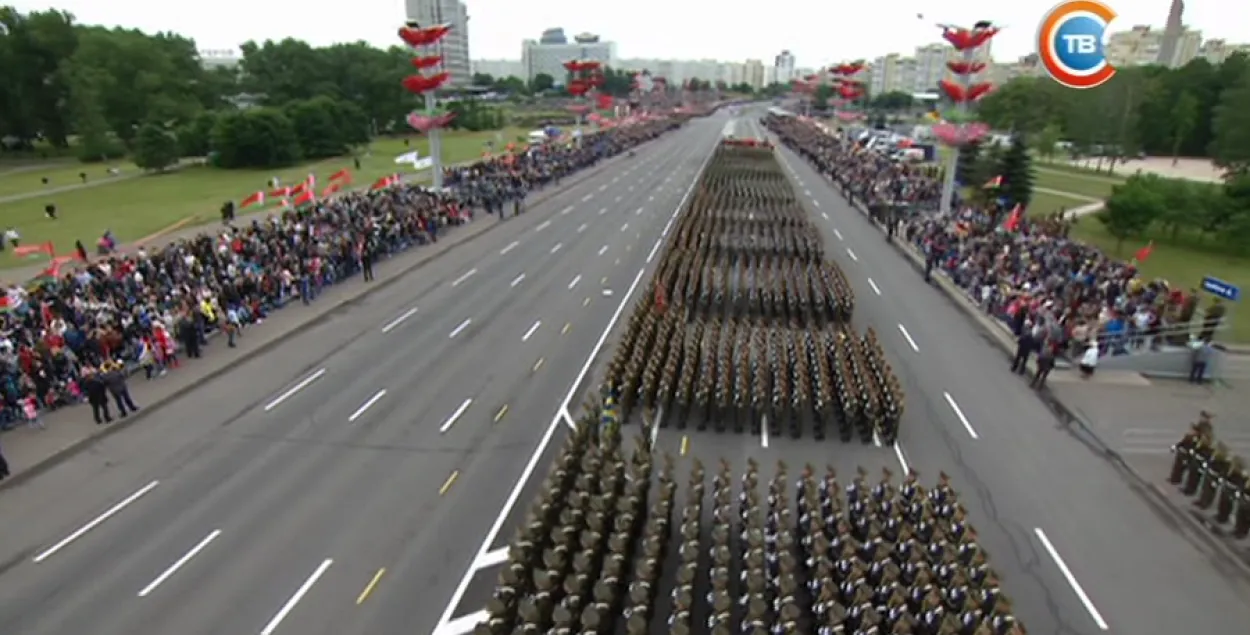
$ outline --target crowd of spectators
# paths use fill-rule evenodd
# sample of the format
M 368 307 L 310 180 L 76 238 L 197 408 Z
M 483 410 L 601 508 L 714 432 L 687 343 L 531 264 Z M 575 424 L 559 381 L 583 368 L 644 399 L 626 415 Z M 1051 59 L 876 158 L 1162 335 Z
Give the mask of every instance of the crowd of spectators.
M 1039 218 L 1024 214 L 1017 216 L 993 202 L 978 204 L 957 198 L 948 214 L 940 213 L 941 173 L 936 167 L 896 161 L 827 132 L 802 117 L 770 117 L 765 123 L 788 145 L 835 182 L 845 195 L 924 254 L 927 269 L 948 276 L 988 313 L 1002 320 L 1018 338 L 1053 353 L 1080 356 L 1094 343 L 1100 355 L 1126 354 L 1135 349 L 1190 345 L 1191 327 L 1198 326 L 1197 339 L 1210 342 L 1226 309 L 1217 297 L 1199 315 L 1198 290 L 1178 288 L 1161 279 L 1150 280 L 1140 275 L 1135 263 L 1114 259 L 1094 247 L 1069 238 L 1071 227 L 1081 219 L 1061 213 Z
M 142 248 L 75 264 L 52 276 L 4 289 L 0 306 L 0 425 L 5 429 L 38 419 L 40 413 L 89 400 L 101 424 L 110 419 L 105 388 L 115 397 L 122 415 L 135 406 L 125 388 L 125 376 L 138 372 L 151 381 L 199 355 L 210 334 L 220 331 L 231 348 L 240 332 L 290 303 L 312 304 L 326 287 L 348 278 L 380 258 L 435 241 L 445 228 L 471 222 L 476 208 L 500 212 L 504 201 L 523 199 L 527 193 L 655 137 L 681 124 L 678 120 L 664 119 L 587 135 L 579 145 L 549 144 L 447 170 L 446 187 L 438 193 L 412 184 L 398 184 L 368 192 L 352 192 L 305 207 L 279 210 L 262 218 L 241 221 L 157 248 Z M 103 414 L 96 406 L 105 401 Z

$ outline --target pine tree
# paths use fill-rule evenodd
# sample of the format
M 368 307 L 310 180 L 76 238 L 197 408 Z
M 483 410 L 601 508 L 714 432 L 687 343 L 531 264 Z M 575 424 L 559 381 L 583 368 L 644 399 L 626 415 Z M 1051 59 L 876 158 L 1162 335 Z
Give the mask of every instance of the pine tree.
M 1034 175 L 1029 151 L 1023 136 L 1019 134 L 1013 137 L 1010 147 L 1006 151 L 1001 159 L 999 172 L 1004 181 L 1001 190 L 1001 196 L 1007 200 L 1007 207 L 1011 208 L 1018 204 L 1027 208 L 1032 198 L 1034 182 Z
M 981 151 L 981 147 L 979 143 L 970 143 L 959 148 L 957 159 L 955 176 L 957 183 L 965 186 L 974 185 L 977 172 L 977 166 Z

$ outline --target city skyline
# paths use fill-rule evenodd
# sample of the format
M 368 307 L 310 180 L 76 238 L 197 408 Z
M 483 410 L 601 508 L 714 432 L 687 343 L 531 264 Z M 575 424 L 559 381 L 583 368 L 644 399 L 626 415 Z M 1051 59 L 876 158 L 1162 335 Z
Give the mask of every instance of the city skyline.
M 778 0 L 768 5 L 770 15 L 777 16 L 773 27 L 760 28 L 758 15 L 726 10 L 724 3 L 696 0 L 680 3 L 640 0 L 624 10 L 597 10 L 598 4 L 576 0 L 543 0 L 522 5 L 501 0 L 466 0 L 471 18 L 469 48 L 473 59 L 514 59 L 524 39 L 537 39 L 546 28 L 561 27 L 568 33 L 591 32 L 617 44 L 620 58 L 743 61 L 756 58 L 768 62 L 782 50 L 790 50 L 800 67 L 815 67 L 855 58 L 869 59 L 938 41 L 937 22 L 969 23 L 986 18 L 1006 27 L 995 41 L 995 57 L 1006 62 L 1033 52 L 1037 22 L 1055 3 L 1051 0 L 1027 0 L 1009 5 L 988 0 L 968 0 L 955 9 L 939 9 L 915 0 L 888 6 L 866 3 L 843 7 L 792 0 Z M 356 0 L 349 11 L 316 11 L 292 0 L 274 0 L 260 4 L 238 0 L 217 0 L 211 14 L 153 10 L 153 4 L 136 0 L 118 0 L 105 4 L 83 0 L 17 0 L 11 4 L 22 11 L 56 8 L 70 12 L 82 23 L 175 32 L 195 39 L 200 49 L 232 48 L 248 40 L 298 38 L 320 46 L 340 42 L 365 41 L 378 47 L 395 44 L 394 30 L 404 19 L 406 3 L 401 0 Z M 1206 0 L 1185 6 L 1185 26 L 1203 32 L 1204 38 L 1250 43 L 1250 3 L 1236 3 L 1231 0 Z M 1150 0 L 1139 3 L 1110 3 L 1121 15 L 1112 30 L 1125 30 L 1140 23 L 1163 29 L 1171 0 Z

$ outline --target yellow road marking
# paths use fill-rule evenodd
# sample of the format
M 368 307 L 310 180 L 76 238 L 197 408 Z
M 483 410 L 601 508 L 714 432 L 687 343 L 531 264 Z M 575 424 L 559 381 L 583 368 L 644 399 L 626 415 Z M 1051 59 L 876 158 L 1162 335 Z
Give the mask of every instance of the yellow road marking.
M 532 368 L 531 372 L 535 372 L 539 370 L 539 368 L 543 365 L 544 361 L 544 358 L 539 358 Z
M 680 456 L 686 456 L 688 452 L 689 446 L 689 439 L 687 435 L 683 435 L 680 448 Z
M 451 487 L 458 477 L 459 472 L 455 469 L 449 476 L 442 486 L 439 491 L 440 496 L 444 495 Z
M 566 323 L 562 329 L 560 334 L 566 334 L 571 328 L 571 323 Z
M 386 569 L 384 568 L 380 568 L 358 597 L 356 604 L 361 605 L 371 594 L 385 573 Z
M 590 302 L 590 298 L 588 297 L 586 297 L 583 302 L 583 307 L 588 306 Z
M 502 406 L 494 417 L 494 422 L 497 423 L 505 416 L 509 409 L 509 406 L 506 404 Z

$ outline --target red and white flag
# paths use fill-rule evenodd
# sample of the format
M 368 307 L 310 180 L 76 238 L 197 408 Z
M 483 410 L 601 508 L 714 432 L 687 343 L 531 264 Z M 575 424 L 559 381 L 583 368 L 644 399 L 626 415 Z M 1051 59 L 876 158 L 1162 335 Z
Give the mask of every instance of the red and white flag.
M 262 206 L 265 204 L 266 196 L 263 191 L 258 191 L 242 200 L 239 207 L 243 209 L 254 206 Z

